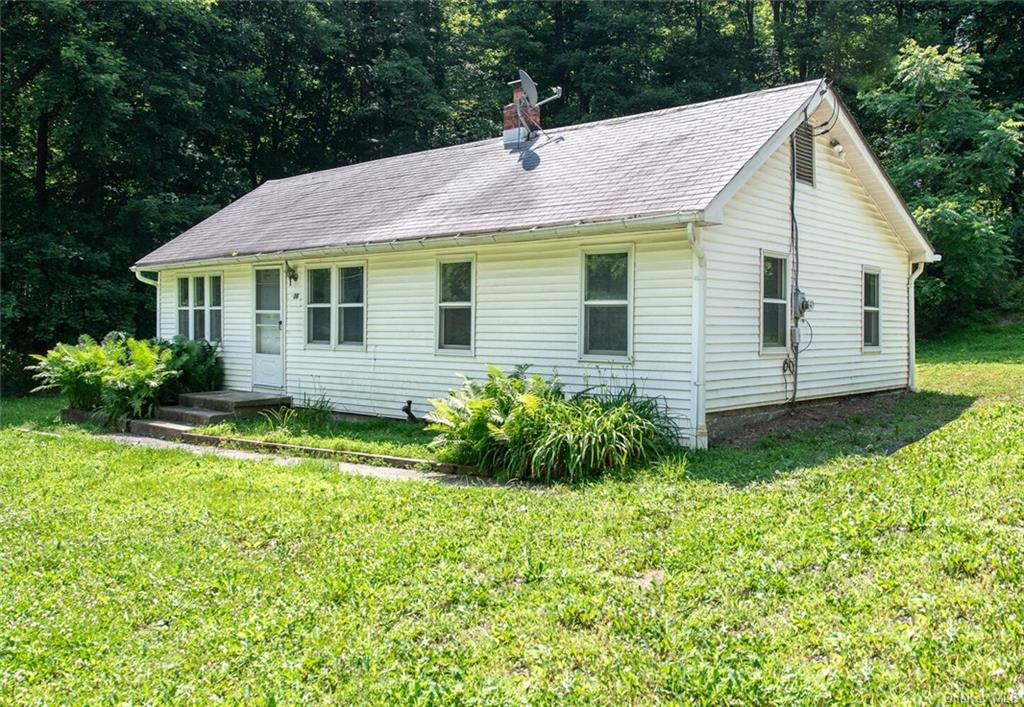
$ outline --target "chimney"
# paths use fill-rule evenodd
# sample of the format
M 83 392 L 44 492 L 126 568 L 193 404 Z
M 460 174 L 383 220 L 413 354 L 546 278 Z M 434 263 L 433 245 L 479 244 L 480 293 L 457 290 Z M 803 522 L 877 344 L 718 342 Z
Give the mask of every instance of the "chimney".
M 539 106 L 529 106 L 526 101 L 520 80 L 515 80 L 508 83 L 513 89 L 512 102 L 503 108 L 503 144 L 508 149 L 514 149 L 531 137 L 535 129 L 540 128 L 540 111 Z M 530 129 L 523 126 L 520 115 L 530 127 Z

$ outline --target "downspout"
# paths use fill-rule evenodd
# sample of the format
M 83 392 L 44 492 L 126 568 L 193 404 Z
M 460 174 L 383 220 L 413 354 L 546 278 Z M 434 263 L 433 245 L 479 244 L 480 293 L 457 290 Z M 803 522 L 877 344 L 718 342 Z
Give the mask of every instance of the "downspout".
M 155 315 L 156 316 L 154 333 L 158 338 L 160 335 L 160 307 L 159 284 L 158 279 L 153 279 L 145 276 L 142 271 L 133 267 L 132 270 L 137 280 L 148 285 L 152 286 L 157 289 Z M 159 278 L 159 272 L 157 272 L 157 278 Z
M 694 427 L 694 447 L 705 450 L 708 446 L 708 432 L 706 422 L 705 395 L 705 325 L 706 265 L 705 252 L 700 241 L 696 227 L 693 222 L 686 223 L 688 241 L 693 255 L 692 262 L 691 350 L 692 362 L 691 371 L 692 389 L 691 416 Z
M 912 265 L 912 269 L 908 279 L 908 387 L 911 392 L 918 392 L 916 373 L 916 334 L 915 311 L 915 281 L 922 274 L 924 267 L 924 261 Z

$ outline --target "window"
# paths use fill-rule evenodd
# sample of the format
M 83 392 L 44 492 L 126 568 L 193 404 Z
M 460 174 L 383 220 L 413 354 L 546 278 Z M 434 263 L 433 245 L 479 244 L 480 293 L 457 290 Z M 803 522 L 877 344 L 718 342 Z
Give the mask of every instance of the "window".
M 584 281 L 583 322 L 584 337 L 583 354 L 590 355 L 626 356 L 629 352 L 630 338 L 629 293 L 630 289 L 629 252 L 613 252 L 609 253 L 585 253 Z
M 177 278 L 177 302 L 178 306 L 177 335 L 196 340 L 221 341 L 222 337 L 222 278 L 218 275 L 199 275 L 190 277 Z
M 442 349 L 470 350 L 472 346 L 473 312 L 473 262 L 469 260 L 453 262 L 443 262 L 439 264 L 438 331 L 438 347 Z
M 190 309 L 189 278 L 177 278 L 178 290 L 178 312 L 177 335 L 189 338 L 190 334 Z
M 364 289 L 365 279 L 364 266 L 346 266 L 339 268 L 338 303 L 338 344 L 364 344 L 364 330 L 365 316 Z
M 814 186 L 814 137 L 812 129 L 807 122 L 803 122 L 796 130 L 794 135 L 793 146 L 795 158 L 795 180 Z
M 878 347 L 880 343 L 880 274 L 876 271 L 864 270 L 863 275 L 863 347 Z
M 331 268 L 316 268 L 307 270 L 307 342 L 314 344 L 325 344 L 330 345 L 332 339 L 331 334 Z
M 762 255 L 762 310 L 761 345 L 763 350 L 784 350 L 788 342 L 787 258 L 778 256 Z

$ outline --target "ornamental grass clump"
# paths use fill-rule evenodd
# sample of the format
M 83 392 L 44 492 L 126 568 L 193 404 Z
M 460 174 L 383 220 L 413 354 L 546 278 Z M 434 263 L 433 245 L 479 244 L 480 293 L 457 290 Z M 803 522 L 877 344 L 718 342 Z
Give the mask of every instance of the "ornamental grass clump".
M 648 460 L 674 446 L 678 431 L 662 400 L 641 396 L 634 385 L 624 389 L 601 389 L 566 397 L 557 378 L 549 382 L 537 375 L 527 376 L 525 365 L 508 374 L 493 366 L 488 366 L 488 379 L 482 383 L 469 380 L 443 400 L 432 400 L 435 409 L 427 416 L 430 428 L 439 432 L 433 443 L 451 461 L 474 465 L 504 477 L 549 481 L 556 480 L 577 481 Z

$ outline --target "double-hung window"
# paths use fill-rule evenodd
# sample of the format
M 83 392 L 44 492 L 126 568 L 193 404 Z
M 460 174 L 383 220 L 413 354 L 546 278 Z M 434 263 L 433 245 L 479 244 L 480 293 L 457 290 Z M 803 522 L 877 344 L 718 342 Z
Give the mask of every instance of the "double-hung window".
M 630 351 L 630 292 L 631 288 L 630 255 L 629 251 L 584 253 L 583 312 L 583 355 L 612 356 L 628 356 Z
M 321 345 L 360 345 L 364 344 L 365 318 L 365 268 L 362 264 L 337 267 L 316 267 L 307 270 L 307 295 L 306 302 L 307 314 L 306 335 L 307 343 Z M 332 280 L 337 272 L 337 280 Z M 336 311 L 336 318 L 331 315 Z
M 222 279 L 220 275 L 197 275 L 189 277 L 178 277 L 177 282 L 177 335 L 196 340 L 220 341 L 222 337 L 223 316 L 222 301 Z
M 331 267 L 313 268 L 307 270 L 307 343 L 330 345 L 332 340 L 331 331 Z
M 472 350 L 473 336 L 473 260 L 466 260 L 440 262 L 438 269 L 438 349 Z
M 765 351 L 784 351 L 788 342 L 788 298 L 787 294 L 788 264 L 786 257 L 762 254 L 762 296 L 761 329 L 761 348 Z
M 863 274 L 862 320 L 863 338 L 863 347 L 868 348 L 876 348 L 880 346 L 880 275 L 879 271 L 864 269 Z
M 343 345 L 360 345 L 364 344 L 365 312 L 365 272 L 363 266 L 343 266 L 338 269 L 338 328 L 337 343 Z

